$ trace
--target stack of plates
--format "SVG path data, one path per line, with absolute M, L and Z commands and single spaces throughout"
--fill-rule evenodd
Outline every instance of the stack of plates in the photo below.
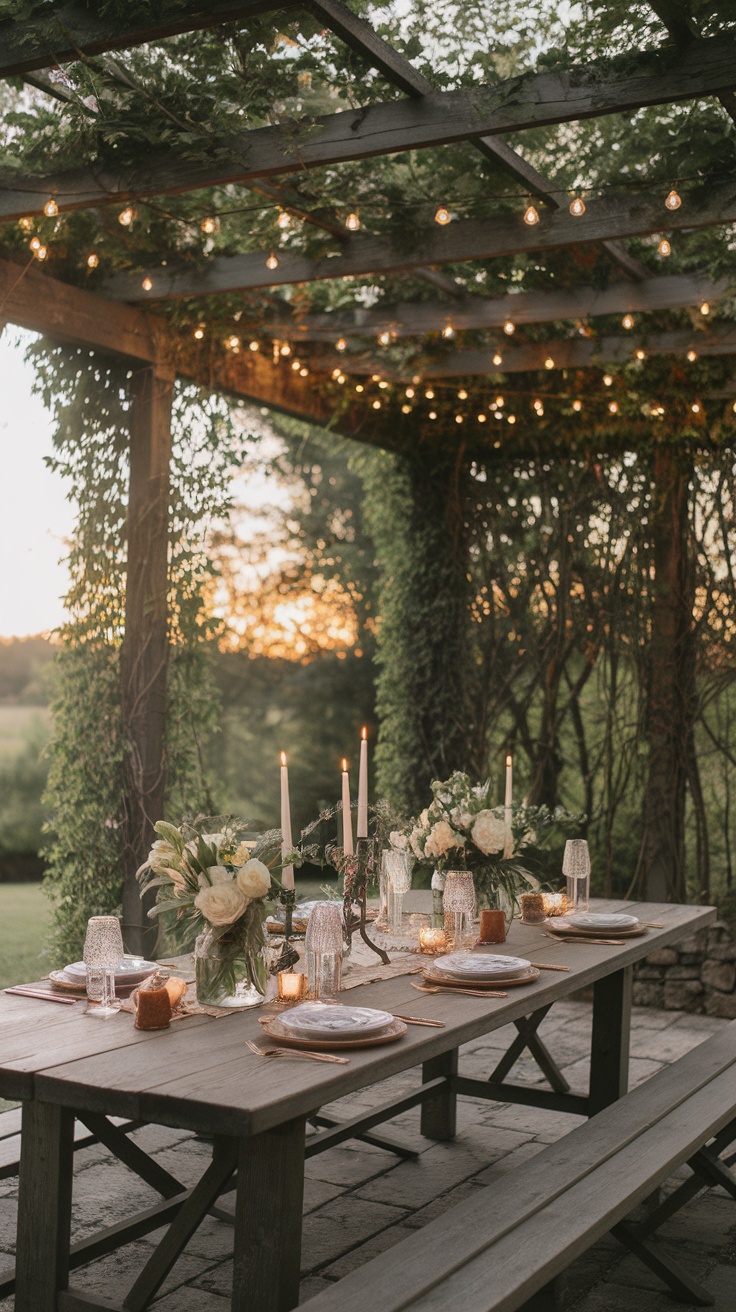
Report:
M 298 1005 L 278 1017 L 264 1019 L 263 1026 L 269 1035 L 297 1046 L 319 1048 L 370 1046 L 394 1040 L 406 1032 L 406 1025 L 387 1012 L 369 1008 L 331 1003 L 308 1002 Z
M 118 997 L 126 996 L 145 979 L 156 970 L 156 963 L 127 954 L 115 969 L 115 977 L 116 993 Z M 63 970 L 50 971 L 49 978 L 56 987 L 70 991 L 85 992 L 86 986 L 86 967 L 83 960 L 69 964 Z
M 549 929 L 562 935 L 571 934 L 582 936 L 613 936 L 620 937 L 637 936 L 646 932 L 636 916 L 623 913 L 600 913 L 588 912 L 553 918 L 547 922 Z
M 505 987 L 510 984 L 530 983 L 539 977 L 539 971 L 526 959 L 506 955 L 470 951 L 453 953 L 436 959 L 424 971 L 425 976 L 435 982 L 442 982 L 449 985 L 478 987 L 482 988 Z

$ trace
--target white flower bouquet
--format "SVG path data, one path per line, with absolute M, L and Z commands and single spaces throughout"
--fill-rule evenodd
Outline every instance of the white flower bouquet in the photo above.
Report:
M 459 869 L 472 871 L 477 896 L 481 904 L 494 905 L 500 894 L 513 907 L 520 893 L 535 885 L 545 876 L 550 853 L 544 849 L 556 833 L 567 835 L 576 833 L 581 818 L 559 808 L 512 806 L 511 823 L 507 829 L 504 807 L 491 804 L 492 781 L 474 784 L 466 773 L 456 772 L 448 780 L 432 782 L 433 801 L 411 824 L 408 841 L 418 869 L 425 872 Z
M 157 837 L 143 866 L 136 872 L 142 896 L 156 889 L 156 903 L 148 912 L 150 917 L 165 916 L 167 938 L 174 950 L 189 951 L 196 938 L 197 991 L 200 1002 L 217 1002 L 236 996 L 240 986 L 256 990 L 259 995 L 265 994 L 267 972 L 264 954 L 267 899 L 279 889 L 271 870 L 281 866 L 281 834 L 274 830 L 255 838 L 248 825 L 231 817 L 202 818 L 176 826 L 161 820 L 155 826 Z

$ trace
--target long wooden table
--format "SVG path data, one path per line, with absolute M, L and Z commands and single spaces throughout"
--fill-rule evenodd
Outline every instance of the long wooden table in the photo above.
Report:
M 618 947 L 551 942 L 541 928 L 514 923 L 503 952 L 570 967 L 569 973 L 544 972 L 531 987 L 509 989 L 506 999 L 417 994 L 408 975 L 352 990 L 348 1001 L 445 1021 L 445 1029 L 413 1027 L 399 1043 L 352 1052 L 349 1066 L 303 1061 L 265 1061 L 248 1052 L 244 1039 L 260 1040 L 259 1009 L 220 1021 L 196 1016 L 155 1034 L 136 1031 L 128 1014 L 102 1021 L 83 1016 L 83 1004 L 65 1008 L 4 993 L 0 999 L 0 1097 L 23 1099 L 15 1312 L 144 1312 L 204 1215 L 222 1215 L 216 1200 L 237 1180 L 232 1311 L 289 1312 L 298 1302 L 304 1157 L 357 1135 L 412 1106 L 422 1105 L 422 1133 L 439 1139 L 453 1138 L 457 1094 L 496 1098 L 592 1115 L 625 1094 L 627 1087 L 632 965 L 656 949 L 676 942 L 715 920 L 714 907 L 638 904 L 637 915 L 664 925 Z M 69 1249 L 75 1116 L 164 1196 L 162 1203 Z M 594 990 L 590 1085 L 587 1098 L 570 1093 L 536 1032 L 538 1022 L 556 1002 L 589 985 Z M 110 1116 L 183 1128 L 214 1137 L 213 1161 L 194 1189 L 188 1190 L 126 1137 Z M 100 1300 L 69 1288 L 69 1270 L 168 1223 L 169 1228 L 130 1291 L 119 1301 Z M 306 1139 L 306 1122 L 325 1104 L 420 1064 L 423 1083 L 403 1098 Z M 458 1068 L 458 1047 L 512 1022 L 518 1037 L 488 1081 L 464 1078 Z M 509 1084 L 504 1075 L 525 1046 L 540 1063 L 553 1088 Z M 624 909 L 624 903 L 598 903 L 597 909 Z

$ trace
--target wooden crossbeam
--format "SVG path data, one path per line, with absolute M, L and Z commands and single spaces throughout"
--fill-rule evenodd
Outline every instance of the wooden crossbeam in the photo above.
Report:
M 736 80 L 732 41 L 716 38 L 680 50 L 668 48 L 555 72 L 531 72 L 491 87 L 486 85 L 382 103 L 304 121 L 303 133 L 294 121 L 235 134 L 227 151 L 220 149 L 217 162 L 196 162 L 166 150 L 151 151 L 145 163 L 120 169 L 101 165 L 25 179 L 7 175 L 0 180 L 0 218 L 13 219 L 40 212 L 46 199 L 53 194 L 62 212 L 147 195 L 170 194 L 339 163 L 551 124 L 580 120 L 680 100 L 688 100 L 730 89 Z M 586 239 L 581 229 L 577 239 Z
M 9 20 L 0 24 L 0 77 L 6 77 L 73 61 L 81 54 L 95 55 L 106 51 L 134 46 L 184 32 L 203 29 L 231 21 L 242 22 L 271 10 L 294 8 L 298 0 L 182 0 L 175 10 L 163 16 L 156 14 L 160 6 L 149 6 L 151 11 L 144 19 L 140 5 L 131 16 L 101 15 L 83 3 L 56 2 L 51 4 L 39 4 L 35 13 L 21 20 Z
M 730 290 L 731 283 L 725 279 L 714 282 L 704 275 L 674 275 L 647 279 L 639 283 L 617 282 L 605 288 L 581 287 L 517 293 L 492 298 L 466 297 L 455 304 L 420 301 L 316 314 L 281 316 L 268 321 L 248 319 L 245 311 L 239 327 L 290 341 L 315 341 L 334 342 L 337 338 L 374 337 L 387 332 L 398 338 L 440 332 L 449 325 L 457 332 L 501 327 L 509 321 L 516 325 L 561 321 L 575 321 L 605 315 L 656 311 L 694 306 L 707 302 L 712 306 Z
M 701 357 L 713 357 L 736 354 L 736 328 L 727 327 L 707 335 L 694 331 L 676 331 L 641 337 L 633 335 L 562 339 L 543 342 L 508 345 L 503 351 L 502 365 L 493 364 L 493 350 L 450 351 L 446 356 L 431 358 L 419 356 L 400 373 L 393 372 L 375 355 L 350 358 L 336 354 L 325 358 L 320 364 L 326 371 L 339 366 L 346 374 L 366 376 L 379 373 L 383 379 L 407 379 L 419 372 L 424 379 L 478 376 L 501 377 L 511 373 L 545 370 L 551 373 L 556 370 L 631 363 L 637 348 L 643 349 L 647 356 L 672 354 L 684 357 L 691 348 Z
M 679 0 L 649 0 L 649 6 L 658 16 L 678 46 L 685 47 L 700 39 L 698 29 L 689 11 L 688 5 Z M 734 122 L 736 122 L 736 96 L 732 90 L 717 97 Z
M 212 259 L 206 267 L 175 271 L 158 267 L 113 278 L 105 286 L 105 294 L 115 299 L 151 301 L 161 298 L 196 296 L 354 276 L 404 272 L 421 266 L 490 259 L 533 250 L 542 251 L 605 239 L 647 235 L 661 231 L 722 225 L 736 220 L 736 179 L 715 186 L 693 206 L 686 198 L 679 211 L 665 211 L 661 188 L 649 188 L 636 195 L 617 195 L 590 202 L 582 219 L 571 216 L 567 209 L 544 215 L 536 226 L 528 228 L 520 214 L 457 222 L 441 229 L 434 225 L 411 251 L 389 249 L 382 237 L 353 237 L 339 254 L 316 261 L 296 251 L 279 252 L 277 269 L 266 268 L 267 251 Z M 143 278 L 150 279 L 151 290 L 143 290 Z

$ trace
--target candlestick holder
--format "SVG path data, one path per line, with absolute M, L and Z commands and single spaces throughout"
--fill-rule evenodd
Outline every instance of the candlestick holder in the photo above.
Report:
M 330 859 L 343 877 L 343 915 L 346 943 L 350 947 L 353 933 L 357 930 L 365 944 L 387 965 L 391 963 L 387 953 L 370 939 L 367 932 L 367 885 L 374 878 L 377 867 L 377 846 L 374 838 L 357 838 L 355 853 L 346 855 L 342 849 L 333 849 Z
M 292 933 L 293 915 L 296 904 L 296 894 L 295 889 L 289 889 L 281 888 L 279 895 L 279 899 L 284 907 L 285 913 L 283 946 L 280 956 L 271 969 L 271 974 L 277 975 L 281 972 L 289 972 L 299 962 L 299 953 L 294 947 L 292 940 Z

